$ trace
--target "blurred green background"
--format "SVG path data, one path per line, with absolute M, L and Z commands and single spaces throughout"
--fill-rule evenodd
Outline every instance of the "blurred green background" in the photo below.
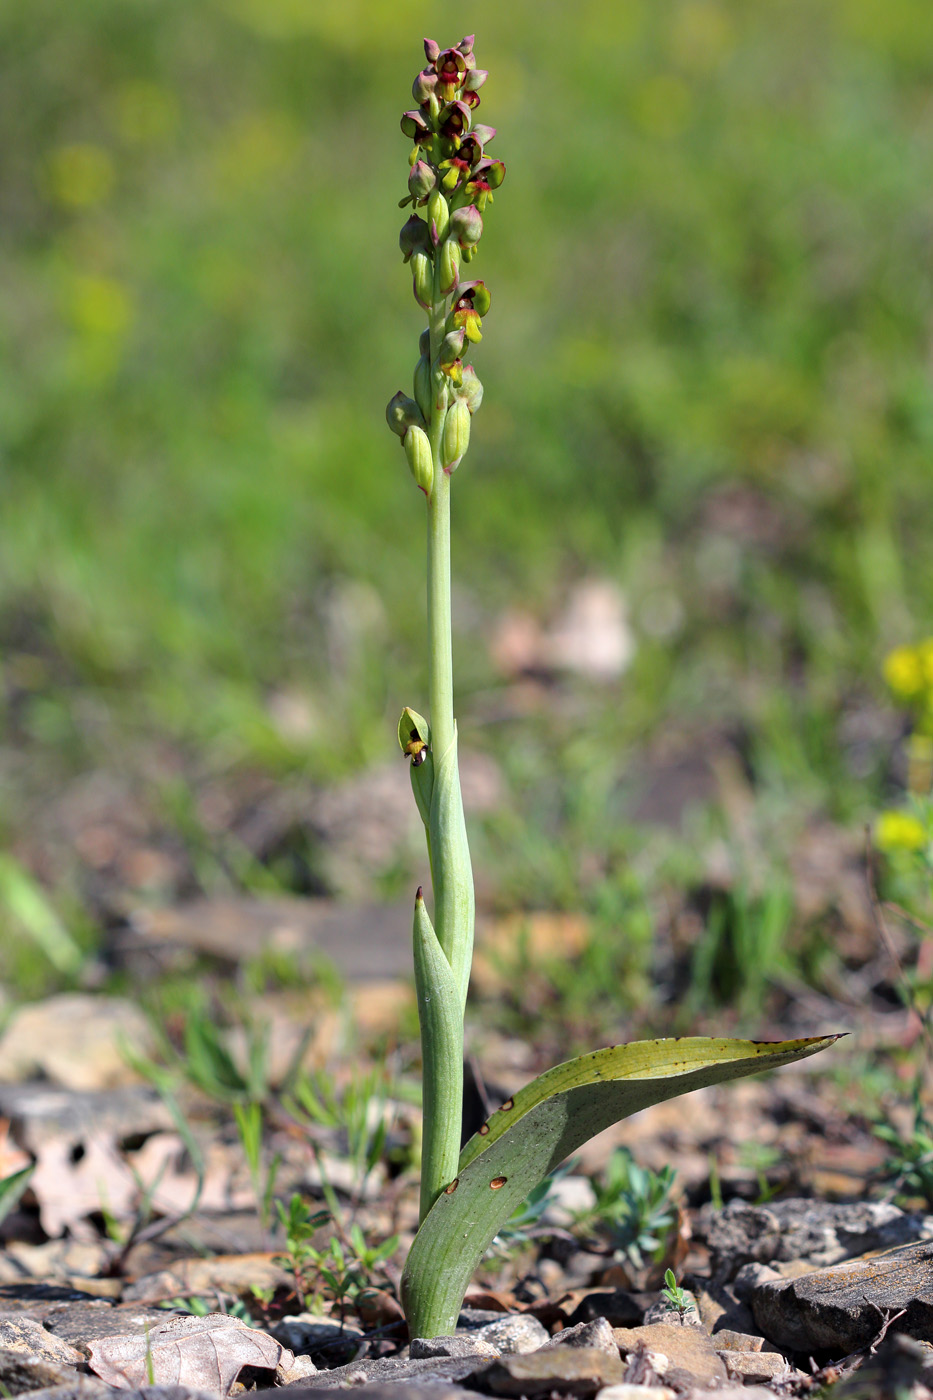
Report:
M 496 760 L 506 795 L 474 835 L 490 903 L 582 909 L 648 947 L 661 889 L 708 884 L 710 849 L 765 852 L 748 900 L 783 900 L 788 853 L 816 821 L 854 833 L 897 783 L 897 727 L 878 672 L 885 651 L 933 629 L 933 284 L 933 8 L 921 0 L 580 0 L 576 5 L 480 0 L 462 9 L 368 0 L 9 0 L 1 7 L 0 342 L 2 834 L 88 941 L 126 906 L 99 893 L 100 863 L 75 861 L 41 842 L 56 800 L 96 772 L 174 776 L 159 812 L 169 836 L 208 852 L 182 884 L 139 877 L 134 897 L 164 899 L 211 887 L 212 871 L 237 888 L 326 889 L 310 841 L 287 859 L 228 858 L 191 818 L 202 785 L 222 779 L 329 785 L 391 758 L 401 704 L 424 705 L 422 508 L 382 414 L 392 392 L 408 383 L 422 321 L 396 247 L 408 147 L 398 128 L 427 31 L 446 44 L 475 29 L 479 63 L 490 70 L 479 118 L 499 128 L 494 151 L 509 166 L 475 265 L 494 295 L 475 360 L 487 394 L 455 492 L 454 554 L 460 716 L 465 745 Z M 533 697 L 496 664 L 489 644 L 507 608 L 552 619 L 575 582 L 609 580 L 628 606 L 635 656 L 617 684 L 546 676 Z M 734 759 L 726 785 L 654 825 L 642 817 L 627 775 L 644 770 L 653 793 L 692 755 L 718 751 Z M 405 864 L 376 872 L 387 895 L 408 887 Z

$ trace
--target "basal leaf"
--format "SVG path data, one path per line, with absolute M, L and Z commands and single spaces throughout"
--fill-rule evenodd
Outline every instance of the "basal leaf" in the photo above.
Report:
M 531 1082 L 499 1109 L 461 1151 L 457 1178 L 441 1193 L 419 1229 L 408 1258 L 402 1281 L 402 1297 L 412 1336 L 428 1337 L 452 1332 L 469 1279 L 495 1235 L 538 1182 L 584 1142 L 612 1124 L 648 1106 L 702 1087 L 784 1065 L 809 1056 L 835 1042 L 837 1035 L 779 1042 L 693 1037 L 638 1042 L 601 1049 L 558 1066 Z

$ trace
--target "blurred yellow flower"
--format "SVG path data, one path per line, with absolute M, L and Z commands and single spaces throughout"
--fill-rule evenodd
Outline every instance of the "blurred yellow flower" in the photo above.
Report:
M 875 825 L 875 843 L 880 850 L 887 852 L 899 850 L 908 851 L 920 851 L 928 842 L 927 832 L 923 822 L 912 814 L 895 810 L 890 810 L 880 814 Z
M 45 182 L 49 194 L 54 201 L 69 208 L 86 208 L 104 201 L 112 191 L 115 175 L 113 162 L 108 152 L 101 147 L 87 143 L 73 143 L 58 147 L 48 155 L 45 168 Z
M 155 144 L 172 134 L 179 124 L 179 106 L 175 93 L 152 81 L 137 80 L 123 84 L 114 95 L 112 111 L 114 123 L 121 137 L 127 142 L 143 145 Z
M 124 285 L 112 278 L 94 274 L 80 274 L 75 277 L 71 288 L 70 305 L 72 320 L 76 330 L 92 338 L 117 339 L 124 335 L 132 317 L 132 301 L 129 293 Z
M 920 647 L 902 646 L 890 651 L 883 664 L 883 672 L 885 680 L 896 697 L 903 701 L 913 701 L 921 697 L 933 680 L 933 652 L 930 653 L 929 671 Z M 921 645 L 926 648 L 930 648 L 932 644 L 928 642 Z

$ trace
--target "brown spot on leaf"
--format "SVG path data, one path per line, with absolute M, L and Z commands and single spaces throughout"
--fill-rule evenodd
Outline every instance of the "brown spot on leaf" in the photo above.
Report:
M 511 1097 L 500 1106 L 500 1111 L 507 1112 L 511 1110 L 514 1106 L 514 1099 Z
M 445 1187 L 445 1194 L 452 1195 L 459 1185 L 459 1176 Z
M 484 1136 L 488 1134 L 490 1130 L 488 1122 L 484 1122 L 479 1129 L 479 1135 Z
M 497 1190 L 506 1184 L 507 1180 L 507 1176 L 497 1176 L 490 1181 L 490 1189 Z

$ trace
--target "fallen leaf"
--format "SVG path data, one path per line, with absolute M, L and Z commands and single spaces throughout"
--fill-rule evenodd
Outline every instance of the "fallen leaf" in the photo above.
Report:
M 29 1185 L 39 1204 L 42 1228 L 54 1240 L 68 1230 L 78 1239 L 97 1239 L 98 1232 L 87 1223 L 87 1217 L 103 1210 L 119 1221 L 131 1214 L 140 1191 L 111 1135 L 91 1135 L 78 1144 L 64 1137 L 51 1140 L 41 1145 L 37 1153 L 37 1164 Z
M 122 1335 L 89 1342 L 89 1368 L 108 1384 L 119 1389 L 134 1389 L 150 1384 L 211 1388 L 227 1395 L 242 1368 L 249 1366 L 274 1371 L 279 1364 L 288 1369 L 294 1362 L 294 1355 L 265 1333 L 249 1327 L 239 1319 L 222 1314 L 203 1317 L 178 1315 L 149 1330 L 147 1335 Z

